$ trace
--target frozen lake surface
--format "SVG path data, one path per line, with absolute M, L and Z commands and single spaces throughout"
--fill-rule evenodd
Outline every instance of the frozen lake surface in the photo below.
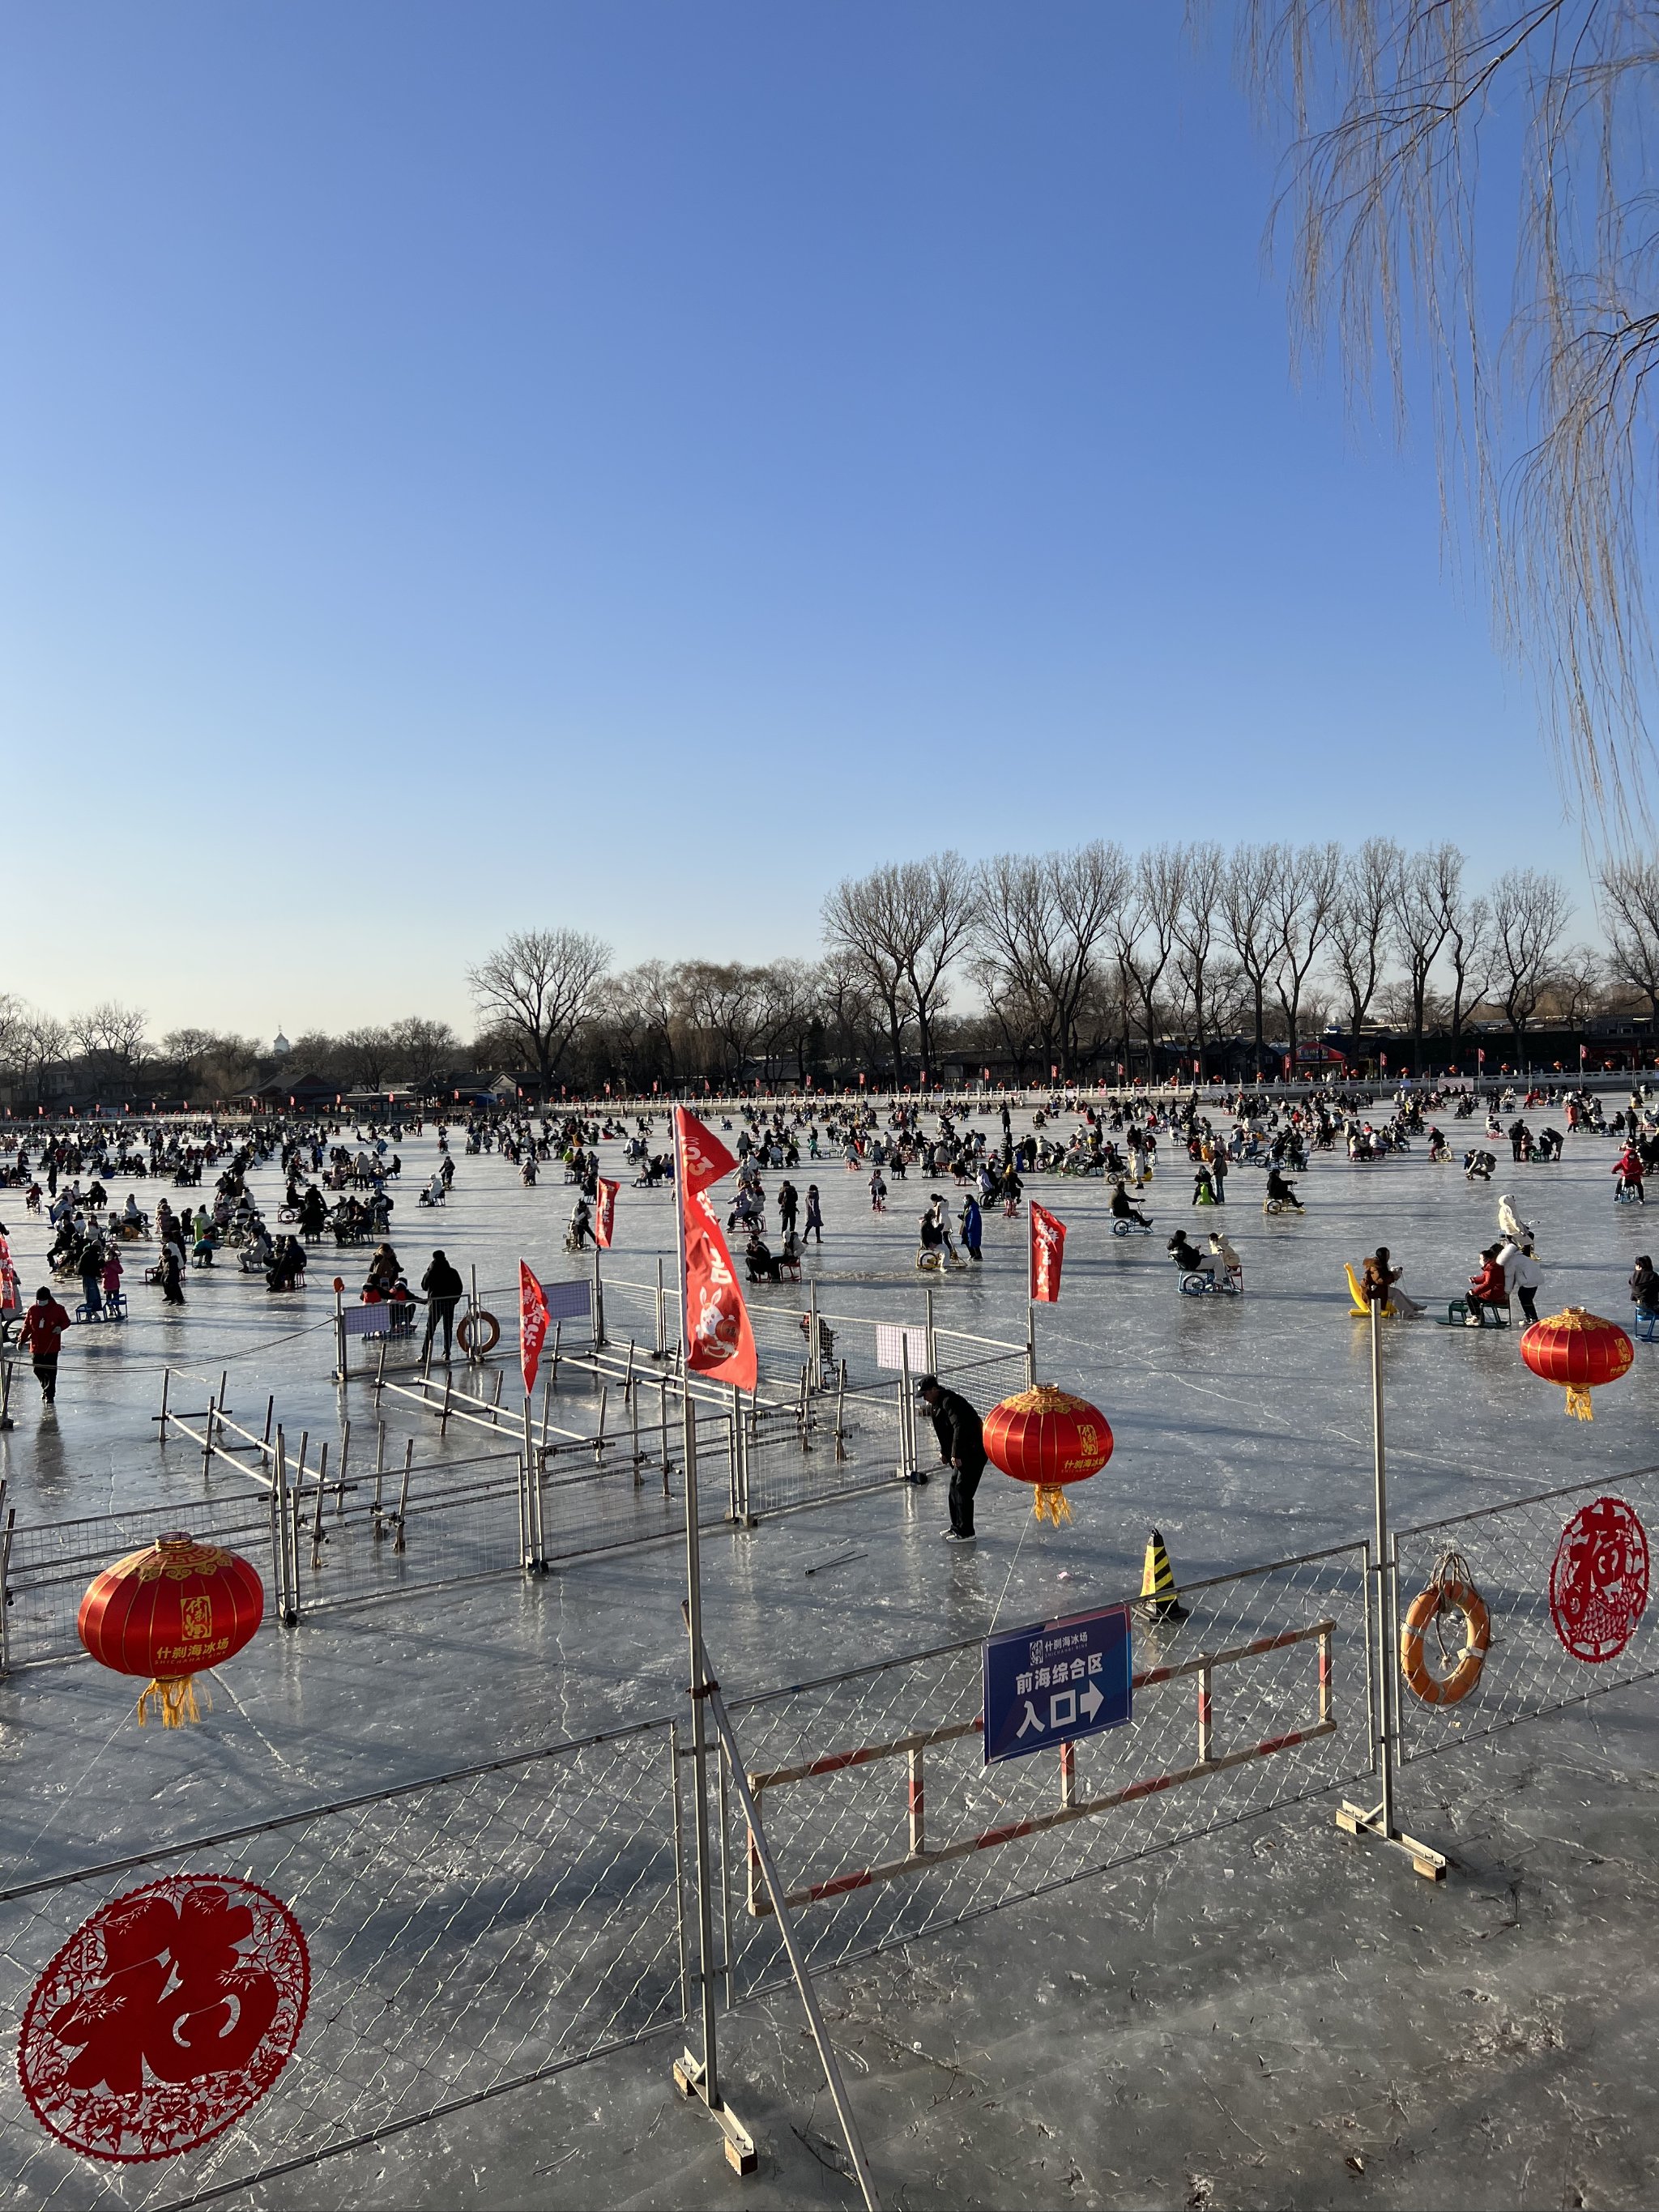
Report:
M 824 1984 L 876 2162 L 895 2201 L 967 2203 L 1638 2203 L 1651 2196 L 1652 2004 L 1645 1970 L 1628 1968 L 1652 1917 L 1653 1702 L 1650 1685 L 1413 1770 L 1409 1825 L 1452 1848 L 1466 1870 L 1431 1893 L 1389 1855 L 1340 1840 L 1319 1806 L 1279 1813 L 836 1974 Z M 1069 1224 L 1061 1302 L 1036 1316 L 1038 1376 L 1085 1393 L 1109 1415 L 1116 1450 L 1060 1531 L 1034 1525 L 1026 1490 L 987 1473 L 975 1548 L 946 1547 L 944 1486 L 897 1486 L 704 1537 L 705 1618 L 711 1657 L 731 1698 L 1133 1594 L 1153 1524 L 1185 1582 L 1361 1538 L 1371 1516 L 1368 1335 L 1349 1316 L 1342 1265 L 1386 1242 L 1429 1315 L 1386 1331 L 1390 1487 L 1400 1526 L 1650 1464 L 1659 1346 L 1580 1423 L 1519 1362 L 1514 1334 L 1436 1325 L 1492 1238 L 1501 1191 L 1537 1231 L 1544 1314 L 1577 1303 L 1627 1325 L 1626 1275 L 1650 1239 L 1644 1209 L 1613 1206 L 1610 1140 L 1576 1136 L 1559 1165 L 1501 1166 L 1490 1187 L 1414 1152 L 1367 1167 L 1318 1154 L 1300 1179 L 1305 1216 L 1262 1218 L 1259 1170 L 1235 1170 L 1224 1214 L 1189 1207 L 1191 1177 L 1168 1137 L 1146 1193 L 1154 1238 L 1114 1240 L 1101 1182 L 1032 1176 L 1026 1188 Z M 540 1582 L 512 1574 L 272 1626 L 218 1680 L 211 1719 L 179 1735 L 137 1734 L 125 1685 L 86 1662 L 25 1668 L 0 1683 L 5 1881 L 10 1885 L 684 1706 L 681 1547 L 671 1541 L 568 1560 Z M 279 1298 L 226 1264 L 191 1273 L 182 1313 L 130 1273 L 131 1322 L 71 1334 L 54 1414 L 20 1370 L 0 1465 L 20 1526 L 239 1495 L 257 1520 L 264 1493 L 183 1439 L 156 1442 L 162 1368 L 197 1413 L 226 1370 L 235 1417 L 258 1431 L 271 1399 L 289 1438 L 362 1445 L 376 1416 L 368 1382 L 333 1383 L 335 1266 L 355 1293 L 368 1255 L 319 1250 L 304 1293 Z M 714 2203 L 728 2194 L 711 2130 L 663 2095 L 668 2044 L 623 2054 L 258 2192 L 267 2202 Z M 495 1155 L 462 1156 L 442 1213 L 414 1204 L 436 1157 L 431 1133 L 405 1139 L 392 1237 L 413 1280 L 439 1243 L 501 1313 L 521 1255 L 550 1283 L 574 1272 L 562 1240 L 572 1195 L 552 1165 L 532 1191 Z M 769 2202 L 848 2202 L 828 2101 L 788 1996 L 757 1999 L 728 2027 L 732 2102 L 761 2135 L 768 2161 L 749 2195 Z M 864 1180 L 828 1158 L 791 1172 L 823 1194 L 825 1243 L 806 1257 L 824 1313 L 920 1322 L 915 1222 L 936 1181 L 891 1178 L 887 1215 L 872 1218 Z M 1027 1225 L 987 1213 L 983 1267 L 936 1282 L 937 1326 L 1017 1343 L 1025 1337 Z M 648 1286 L 672 1253 L 672 1195 L 637 1190 L 611 1143 L 601 1165 L 623 1182 L 605 1278 Z M 1245 1264 L 1242 1299 L 1182 1297 L 1164 1237 L 1223 1220 Z M 387 1395 L 386 1457 L 440 1471 L 495 1447 Z M 46 1233 L 7 1193 L 6 1217 L 26 1290 L 41 1277 Z M 627 1534 L 648 1507 L 629 1484 L 592 1504 Z M 591 1427 L 593 1393 L 569 1376 L 554 1418 Z M 805 1286 L 751 1290 L 757 1314 L 799 1315 Z M 647 1331 L 647 1299 L 617 1292 L 610 1332 Z M 270 1214 L 281 1184 L 269 1168 L 252 1180 Z

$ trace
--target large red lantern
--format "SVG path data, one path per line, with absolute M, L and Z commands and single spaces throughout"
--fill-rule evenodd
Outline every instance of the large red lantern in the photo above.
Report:
M 1522 1334 L 1519 1348 L 1523 1360 L 1535 1374 L 1565 1389 L 1567 1413 L 1586 1420 L 1593 1419 L 1590 1389 L 1621 1379 L 1633 1362 L 1633 1346 L 1623 1328 L 1579 1307 L 1569 1307 L 1560 1313 L 1533 1323 Z
M 145 1725 L 153 1698 L 165 1728 L 200 1718 L 192 1676 L 234 1657 L 252 1639 L 264 1617 L 264 1590 L 257 1571 L 240 1556 L 179 1533 L 168 1534 L 97 1575 L 82 1598 L 76 1625 L 81 1641 L 93 1657 L 116 1672 L 150 1678 L 137 1703 L 137 1720 Z
M 1056 1524 L 1073 1517 L 1063 1486 L 1091 1478 L 1105 1465 L 1114 1449 L 1114 1437 L 1103 1414 L 1089 1401 L 1052 1386 L 1040 1384 L 1000 1402 L 985 1418 L 982 1432 L 988 1457 L 1006 1475 L 1036 1486 L 1035 1514 Z

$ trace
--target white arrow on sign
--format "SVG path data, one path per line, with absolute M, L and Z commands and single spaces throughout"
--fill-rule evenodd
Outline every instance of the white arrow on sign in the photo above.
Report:
M 1092 1721 L 1104 1702 L 1100 1689 L 1091 1680 L 1079 1699 L 1079 1708 L 1086 1720 Z

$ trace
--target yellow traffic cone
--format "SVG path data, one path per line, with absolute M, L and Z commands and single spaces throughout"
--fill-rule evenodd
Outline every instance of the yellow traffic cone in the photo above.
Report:
M 1140 1597 L 1147 1611 L 1158 1621 L 1179 1621 L 1188 1617 L 1187 1609 L 1179 1602 L 1172 1565 L 1160 1531 L 1155 1528 L 1151 1531 L 1146 1552 Z

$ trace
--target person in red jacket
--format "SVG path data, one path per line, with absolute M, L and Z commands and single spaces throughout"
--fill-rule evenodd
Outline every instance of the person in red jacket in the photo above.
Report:
M 20 1346 L 30 1352 L 34 1372 L 41 1388 L 44 1405 L 54 1406 L 62 1337 L 70 1322 L 67 1310 L 56 1301 L 49 1286 L 39 1287 L 34 1303 L 27 1310 L 20 1338 Z
M 1472 1328 L 1484 1327 L 1485 1310 L 1488 1306 L 1493 1310 L 1496 1322 L 1509 1308 L 1509 1294 L 1504 1269 L 1497 1259 L 1500 1248 L 1495 1245 L 1482 1251 L 1480 1273 L 1471 1278 L 1466 1300 L 1465 1326 Z

